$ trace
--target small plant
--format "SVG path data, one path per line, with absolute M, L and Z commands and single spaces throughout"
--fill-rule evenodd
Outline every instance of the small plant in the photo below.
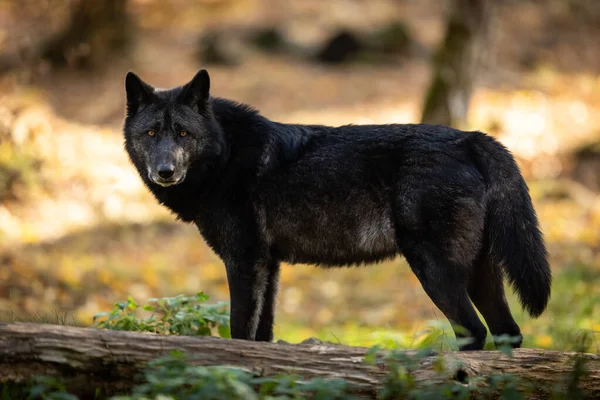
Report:
M 48 377 L 41 377 L 34 380 L 28 399 L 59 400 L 79 400 L 76 396 L 68 393 L 65 384 L 59 379 Z
M 577 400 L 584 399 L 585 396 L 581 387 L 581 379 L 589 376 L 590 372 L 589 372 L 586 359 L 582 355 L 586 350 L 586 349 L 591 347 L 591 343 L 593 339 L 592 335 L 588 332 L 579 332 L 575 338 L 574 349 L 576 353 L 572 358 L 573 366 L 569 373 L 562 382 L 558 383 L 554 389 L 552 400 Z
M 456 339 L 454 334 L 452 332 L 452 326 L 446 321 L 433 320 L 428 322 L 426 329 L 418 333 L 415 337 L 416 342 L 414 345 L 417 349 L 424 350 L 430 349 L 428 350 L 442 351 L 456 349 L 467 339 Z M 463 328 L 456 326 L 458 332 L 467 332 Z
M 349 386 L 348 382 L 340 380 L 313 379 L 307 382 L 302 382 L 299 377 L 288 375 L 283 375 L 272 377 L 259 377 L 243 369 L 218 366 L 194 366 L 192 359 L 179 352 L 173 352 L 168 356 L 160 358 L 150 363 L 144 373 L 144 383 L 135 387 L 131 396 L 116 396 L 110 400 L 132 400 L 165 399 L 182 400 L 192 399 L 215 400 L 223 399 L 242 400 L 284 400 L 303 399 L 308 397 L 319 400 L 333 400 L 352 399 L 347 390 Z
M 423 348 L 416 353 L 394 350 L 387 353 L 378 358 L 379 349 L 376 347 L 371 349 L 365 358 L 365 362 L 383 364 L 387 372 L 377 398 L 382 400 L 403 399 L 425 400 L 442 399 L 450 399 L 461 400 L 496 398 L 509 399 L 526 399 L 535 387 L 530 383 L 517 376 L 501 373 L 484 378 L 480 377 L 469 377 L 465 367 L 462 362 L 453 358 L 451 354 L 444 355 L 436 353 L 429 348 Z M 427 361 L 432 363 L 433 373 L 430 380 L 424 381 L 417 381 L 415 372 L 428 356 L 434 358 Z M 512 358 L 512 352 L 506 353 Z
M 170 356 L 162 357 L 149 363 L 147 368 L 144 372 L 144 382 L 134 388 L 131 396 L 112 397 L 113 400 L 171 399 L 205 399 L 210 400 L 215 399 L 257 399 L 256 394 L 250 383 L 253 377 L 250 373 L 239 369 L 224 367 L 207 367 L 191 365 L 189 359 L 179 352 L 173 352 Z
M 125 301 L 117 303 L 111 311 L 97 314 L 94 317 L 95 327 L 102 329 L 150 332 L 166 335 L 210 336 L 215 332 L 222 337 L 229 338 L 229 314 L 227 308 L 227 302 L 221 302 L 214 304 L 204 304 L 210 297 L 200 291 L 194 296 L 187 296 L 181 295 L 156 299 L 149 299 L 147 303 L 139 307 L 131 296 Z M 139 311 L 151 314 L 144 318 L 137 315 Z

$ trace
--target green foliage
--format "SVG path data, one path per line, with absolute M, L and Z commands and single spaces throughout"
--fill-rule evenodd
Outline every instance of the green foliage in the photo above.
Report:
M 29 394 L 29 399 L 58 400 L 79 400 L 76 396 L 68 393 L 66 389 L 66 385 L 59 379 L 47 377 L 40 377 L 34 381 L 34 384 Z
M 219 399 L 223 398 L 234 399 L 252 399 L 256 398 L 255 390 L 250 386 L 252 375 L 245 371 L 238 369 L 223 367 L 205 367 L 189 365 L 188 360 L 180 353 L 174 353 L 150 363 L 144 374 L 145 383 L 134 388 L 131 396 L 114 397 L 115 400 L 137 399 L 137 400 L 158 398 L 159 395 L 167 399 Z
M 386 400 L 403 398 L 419 400 L 450 399 L 484 399 L 499 394 L 502 399 L 524 399 L 533 391 L 533 386 L 519 377 L 508 374 L 496 374 L 486 378 L 476 377 L 469 377 L 465 367 L 460 361 L 453 359 L 452 355 L 436 355 L 429 349 L 425 348 L 414 354 L 395 350 L 387 354 L 383 359 L 387 374 L 378 396 L 379 399 Z M 432 363 L 435 376 L 428 382 L 417 382 L 414 373 L 427 357 L 434 357 Z M 368 355 L 373 358 L 373 352 Z
M 404 398 L 417 400 L 440 399 L 483 399 L 493 397 L 499 394 L 502 399 L 525 399 L 534 388 L 531 384 L 514 375 L 501 373 L 484 378 L 478 377 L 469 377 L 468 372 L 462 362 L 454 358 L 451 353 L 438 355 L 432 348 L 445 347 L 450 344 L 442 338 L 446 338 L 444 326 L 432 324 L 430 329 L 422 339 L 417 352 L 408 352 L 404 350 L 394 349 L 386 353 L 381 353 L 381 347 L 377 346 L 371 348 L 365 357 L 365 362 L 372 364 L 380 364 L 387 372 L 377 399 L 387 400 Z M 414 373 L 424 362 L 431 363 L 435 374 L 429 382 L 417 382 Z M 502 350 L 508 357 L 512 357 L 512 348 L 509 344 L 520 338 L 512 337 L 499 338 L 503 343 Z
M 415 347 L 422 350 L 427 349 L 439 351 L 457 350 L 460 345 L 465 344 L 467 339 L 456 339 L 452 332 L 452 328 L 449 322 L 439 320 L 429 321 L 425 330 L 417 334 L 417 342 Z M 457 331 L 466 333 L 466 331 L 459 327 L 456 327 Z
M 301 382 L 297 376 L 283 375 L 275 377 L 258 377 L 247 371 L 238 368 L 194 366 L 194 360 L 185 356 L 181 353 L 176 352 L 150 363 L 144 374 L 145 383 L 135 387 L 131 396 L 115 396 L 111 400 L 141 400 L 162 398 L 177 400 L 199 399 L 214 400 L 222 399 L 257 400 L 280 399 L 278 400 L 311 398 L 324 400 L 351 399 L 347 392 L 348 383 L 340 380 L 313 379 L 307 382 Z
M 569 373 L 562 382 L 559 382 L 554 389 L 552 398 L 555 400 L 581 400 L 585 398 L 584 394 L 580 386 L 580 382 L 582 378 L 589 376 L 589 371 L 586 364 L 586 360 L 580 354 L 590 347 L 590 344 L 593 340 L 593 336 L 588 332 L 582 332 L 576 336 L 574 347 L 577 353 L 572 357 L 573 366 Z
M 513 345 L 520 342 L 522 337 L 516 336 L 511 336 L 506 334 L 504 335 L 494 336 L 494 340 L 496 344 L 496 349 L 501 352 L 510 357 L 512 357 Z
M 180 295 L 173 297 L 167 297 L 159 299 L 149 299 L 147 303 L 139 307 L 131 296 L 125 301 L 117 303 L 111 311 L 98 314 L 93 317 L 96 327 L 102 329 L 150 332 L 166 335 L 209 336 L 216 330 L 220 337 L 230 337 L 229 328 L 229 314 L 227 308 L 227 302 L 221 302 L 214 304 L 204 304 L 210 297 L 201 292 L 193 296 Z M 138 317 L 135 312 L 141 311 L 151 314 L 144 318 Z

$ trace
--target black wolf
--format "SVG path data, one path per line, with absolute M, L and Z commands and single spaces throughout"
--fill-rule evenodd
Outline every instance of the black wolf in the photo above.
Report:
M 456 334 L 472 340 L 460 350 L 482 349 L 487 333 L 472 304 L 482 313 L 493 335 L 517 336 L 521 345 L 521 332 L 510 313 L 503 287 L 504 274 L 515 288 L 525 309 L 535 318 L 544 311 L 550 296 L 551 275 L 546 250 L 526 184 L 511 153 L 497 141 L 481 132 L 465 132 L 447 127 L 424 124 L 349 126 L 338 127 L 285 124 L 268 120 L 249 106 L 209 96 L 209 74 L 201 69 L 188 84 L 167 90 L 154 89 L 131 72 L 126 76 L 127 114 L 124 125 L 125 147 L 140 176 L 159 202 L 174 212 L 181 220 L 195 223 L 203 237 L 225 264 L 230 292 L 232 338 L 271 342 L 280 262 L 317 264 L 328 268 L 378 262 L 403 254 L 428 295 L 453 325 L 465 328 L 470 336 L 455 329 Z

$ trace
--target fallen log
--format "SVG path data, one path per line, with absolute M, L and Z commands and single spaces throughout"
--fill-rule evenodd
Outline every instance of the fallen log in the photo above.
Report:
M 147 362 L 177 349 L 194 356 L 194 364 L 209 366 L 235 366 L 267 376 L 282 374 L 292 374 L 305 378 L 342 378 L 352 383 L 355 393 L 368 397 L 374 397 L 386 373 L 385 365 L 365 363 L 363 359 L 369 349 L 323 343 L 298 345 L 244 341 L 211 337 L 161 336 L 153 334 L 102 330 L 90 328 L 22 323 L 0 324 L 0 382 L 24 383 L 39 375 L 67 378 L 67 387 L 82 398 L 92 398 L 96 388 L 106 393 L 124 393 L 134 385 Z M 472 377 L 509 373 L 533 382 L 541 388 L 552 388 L 573 369 L 574 357 L 583 357 L 588 373 L 578 384 L 588 398 L 600 398 L 600 355 L 530 349 L 518 349 L 509 357 L 498 351 L 451 353 L 445 355 L 453 369 L 450 374 L 463 382 Z M 414 374 L 416 383 L 435 382 L 443 378 L 435 371 L 435 356 L 420 359 Z

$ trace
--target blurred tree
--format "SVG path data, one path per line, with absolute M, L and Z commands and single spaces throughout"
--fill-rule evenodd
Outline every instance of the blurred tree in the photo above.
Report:
M 572 155 L 574 166 L 572 173 L 573 179 L 581 183 L 588 188 L 596 192 L 600 192 L 600 138 L 599 138 L 578 148 Z
M 351 31 L 344 29 L 338 32 L 337 32 L 323 44 L 322 48 L 317 51 L 316 58 L 317 60 L 323 63 L 332 64 L 337 64 L 345 62 L 357 57 L 360 52 L 364 50 L 364 45 L 358 35 Z
M 196 52 L 196 56 L 199 62 L 212 65 L 232 66 L 238 63 L 238 59 L 231 51 L 227 44 L 228 39 L 225 34 L 217 29 L 209 29 L 200 36 L 198 43 L 198 49 Z
M 69 23 L 66 28 L 50 39 L 43 45 L 42 58 L 48 61 L 54 66 L 94 67 L 102 62 L 106 62 L 109 56 L 123 50 L 128 42 L 131 25 L 126 12 L 127 0 L 78 0 L 74 3 Z
M 426 123 L 441 124 L 459 127 L 465 123 L 475 76 L 482 57 L 492 17 L 495 0 L 452 0 L 446 28 L 445 36 L 435 55 L 433 69 L 433 76 L 425 100 L 422 117 L 422 121 Z

